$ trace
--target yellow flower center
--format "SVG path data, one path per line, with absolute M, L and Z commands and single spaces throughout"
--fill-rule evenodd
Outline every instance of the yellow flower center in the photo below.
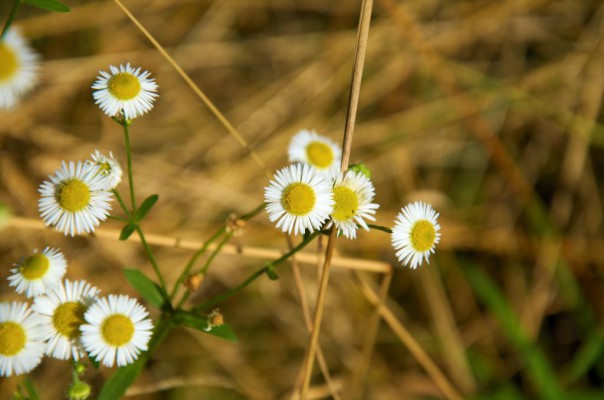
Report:
M 19 268 L 21 275 L 27 280 L 35 280 L 40 278 L 44 276 L 49 268 L 50 264 L 49 259 L 45 255 L 36 253 L 29 257 L 23 262 Z
M 19 353 L 24 349 L 26 342 L 26 335 L 25 331 L 21 325 L 11 321 L 0 323 L 0 355 L 5 356 L 13 356 Z
M 108 84 L 108 91 L 116 98 L 120 100 L 129 100 L 136 97 L 140 93 L 141 89 L 141 85 L 139 79 L 135 76 L 129 73 L 122 72 L 115 75 L 110 78 Z
M 355 192 L 349 188 L 344 186 L 334 187 L 333 191 L 335 204 L 332 214 L 332 217 L 337 220 L 342 221 L 348 220 L 353 217 L 358 209 L 358 198 Z
M 52 318 L 53 324 L 56 330 L 62 335 L 72 340 L 77 339 L 80 335 L 79 327 L 85 322 L 84 315 L 86 308 L 82 303 L 73 301 L 64 303 L 57 307 Z
M 322 142 L 315 141 L 310 143 L 306 148 L 306 152 L 309 163 L 313 166 L 320 168 L 326 168 L 330 166 L 334 159 L 334 154 L 331 147 L 327 144 Z
M 111 164 L 110 166 L 109 162 L 103 162 L 101 163 L 97 163 L 97 164 L 99 168 L 99 172 L 103 174 L 103 175 L 107 175 L 110 174 L 111 170 Z
M 411 243 L 414 249 L 419 252 L 424 252 L 430 250 L 434 244 L 436 236 L 434 225 L 430 222 L 426 220 L 418 220 L 413 226 L 411 230 Z
M 127 344 L 132 338 L 134 331 L 134 325 L 129 317 L 121 314 L 114 314 L 105 319 L 101 327 L 101 333 L 104 339 L 109 345 L 117 347 Z
M 56 192 L 56 199 L 60 206 L 64 209 L 71 212 L 76 212 L 82 210 L 89 204 L 90 198 L 90 189 L 85 183 L 77 179 L 70 179 L 60 184 Z
M 309 213 L 314 207 L 316 201 L 315 192 L 312 187 L 304 183 L 297 182 L 289 185 L 283 191 L 281 198 L 281 203 L 284 209 L 290 214 L 297 216 L 303 216 Z
M 17 71 L 19 66 L 19 62 L 15 52 L 4 42 L 0 42 L 0 82 L 6 81 L 12 78 Z

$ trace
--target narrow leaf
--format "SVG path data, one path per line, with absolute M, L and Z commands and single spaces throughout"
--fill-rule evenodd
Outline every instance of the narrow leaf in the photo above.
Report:
M 125 225 L 120 234 L 119 239 L 121 241 L 127 240 L 132 234 L 135 230 L 135 226 L 132 224 L 127 224 L 129 225 Z
M 63 12 L 68 12 L 71 10 L 67 6 L 57 0 L 23 0 L 23 3 L 27 4 L 43 9 L 50 11 Z
M 161 309 L 164 303 L 164 299 L 160 289 L 155 283 L 139 270 L 124 268 L 124 273 L 127 280 L 134 289 L 148 302 L 156 308 Z
M 146 358 L 140 358 L 132 364 L 120 368 L 107 380 L 98 396 L 97 400 L 113 400 L 122 398 L 128 388 L 141 373 L 146 362 Z
M 39 400 L 39 396 L 33 384 L 31 377 L 28 376 L 25 380 L 24 379 L 23 385 L 28 395 L 30 400 Z
M 158 196 L 159 195 L 155 194 L 146 198 L 138 209 L 137 212 L 137 220 L 139 221 L 143 219 L 148 213 L 158 200 Z
M 562 390 L 558 383 L 558 379 L 548 359 L 539 347 L 534 343 L 529 335 L 523 328 L 521 322 L 496 284 L 485 274 L 475 266 L 468 262 L 463 267 L 468 281 L 478 297 L 488 308 L 491 313 L 496 316 L 508 339 L 516 347 L 520 357 L 524 360 L 526 372 L 530 375 L 542 399 L 560 399 L 562 395 Z
M 208 334 L 216 336 L 234 343 L 237 343 L 237 336 L 231 327 L 226 324 L 208 329 L 208 323 L 207 318 L 188 312 L 183 311 L 178 313 L 177 322 Z

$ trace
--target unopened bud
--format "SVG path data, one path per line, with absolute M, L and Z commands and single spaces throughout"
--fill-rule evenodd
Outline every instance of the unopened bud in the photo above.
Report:
M 84 400 L 88 399 L 91 393 L 91 387 L 86 382 L 78 381 L 72 384 L 68 389 L 67 393 L 69 400 Z
M 185 287 L 189 292 L 193 292 L 197 291 L 203 281 L 204 277 L 205 276 L 201 273 L 195 273 L 197 274 L 192 274 L 187 277 L 183 284 Z
M 74 365 L 74 371 L 75 371 L 77 375 L 82 375 L 87 369 L 87 365 L 83 363 L 79 362 Z
M 228 233 L 232 233 L 235 238 L 242 235 L 246 227 L 246 221 L 241 219 L 235 214 L 231 213 L 227 219 L 226 226 L 226 230 Z
M 213 328 L 218 327 L 224 325 L 224 318 L 222 314 L 220 313 L 219 309 L 215 309 L 208 315 L 207 319 L 208 327 L 204 330 L 209 331 Z
M 363 163 L 358 163 L 350 166 L 349 169 L 350 171 L 354 171 L 355 173 L 359 173 L 366 176 L 367 178 L 371 178 L 371 172 L 369 168 Z

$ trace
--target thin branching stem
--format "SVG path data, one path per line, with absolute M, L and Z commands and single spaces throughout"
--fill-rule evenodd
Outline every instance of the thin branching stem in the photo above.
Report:
M 170 294 L 170 299 L 172 300 L 176 294 L 178 287 L 184 280 L 189 273 L 200 256 L 204 254 L 208 247 L 223 234 L 226 232 L 227 228 L 226 224 L 225 224 L 219 228 L 192 256 L 181 273 L 179 277 L 176 281 L 174 285 Z M 264 203 L 263 203 L 250 212 L 238 218 L 244 221 L 248 221 L 259 213 L 264 209 Z
M 367 225 L 369 228 L 385 232 L 391 234 L 392 234 L 392 229 L 390 228 L 379 225 L 371 224 L 367 224 Z
M 197 273 L 205 275 L 210 266 L 215 258 L 221 250 L 224 245 L 231 239 L 233 235 L 232 233 L 227 233 L 222 239 L 210 255 L 204 264 L 204 265 Z M 176 308 L 179 309 L 182 305 L 187 300 L 191 293 L 190 291 L 186 291 L 177 305 Z
M 236 287 L 211 299 L 207 302 L 193 308 L 194 311 L 205 310 L 212 308 L 234 296 L 258 278 L 271 269 L 278 266 L 283 263 L 293 255 L 308 245 L 313 239 L 319 235 L 320 231 L 316 231 L 304 238 L 304 240 L 296 246 L 279 258 L 275 260 L 265 264 L 262 268 L 258 270 Z

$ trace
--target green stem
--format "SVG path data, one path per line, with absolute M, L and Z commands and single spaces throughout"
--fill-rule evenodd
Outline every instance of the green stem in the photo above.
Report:
M 390 228 L 378 225 L 371 224 L 367 224 L 368 227 L 374 229 L 385 232 L 391 234 L 392 234 L 392 229 Z
M 129 186 L 130 195 L 132 206 L 132 215 L 136 216 L 137 205 L 136 205 L 134 185 L 132 164 L 131 149 L 129 137 L 128 120 L 124 117 L 123 121 L 120 122 L 124 130 L 124 135 L 126 148 L 127 162 L 127 167 Z
M 236 287 L 211 299 L 207 302 L 193 308 L 193 311 L 197 311 L 212 308 L 230 298 L 234 296 L 270 269 L 280 265 L 297 252 L 305 247 L 316 237 L 320 234 L 320 231 L 315 231 L 307 237 L 299 244 L 281 257 L 264 265 L 264 267 L 255 272 L 244 281 Z
M 233 233 L 231 232 L 224 236 L 223 238 L 206 261 L 203 267 L 197 272 L 205 275 L 207 271 L 214 259 L 218 254 L 222 248 L 232 237 Z M 190 291 L 186 291 L 177 305 L 175 309 L 179 309 L 182 305 L 187 300 L 191 293 Z
M 226 231 L 226 224 L 220 228 L 204 243 L 202 247 L 195 252 L 187 264 L 177 280 L 174 285 L 170 295 L 170 299 L 172 300 L 176 294 L 178 287 L 184 280 L 200 256 L 204 254 L 210 244 L 212 243 L 221 235 Z M 240 217 L 241 220 L 248 221 L 259 213 L 264 209 L 265 204 L 263 203 L 250 212 Z
M 113 189 L 112 191 L 114 195 L 121 207 L 123 212 L 126 214 L 127 218 L 126 222 L 130 223 L 131 221 L 132 223 L 132 217 L 127 207 L 124 202 L 119 193 L 116 189 Z
M 21 0 L 15 0 L 12 7 L 8 17 L 3 28 L 2 32 L 0 36 L 0 41 L 3 40 L 11 25 L 15 17 L 19 7 L 21 3 Z
M 189 273 L 193 266 L 197 260 L 207 249 L 210 244 L 226 231 L 226 226 L 223 226 L 218 230 L 204 243 L 202 247 L 195 252 L 176 281 L 174 285 L 170 294 L 170 299 L 172 300 L 176 294 L 177 290 L 179 286 L 184 280 Z
M 134 223 L 135 229 L 139 237 L 147 255 L 151 263 L 155 273 L 160 285 L 162 296 L 167 304 L 171 304 L 171 300 L 167 293 L 166 285 L 162 275 L 160 273 L 158 265 L 148 244 L 145 238 L 143 231 L 138 223 Z

